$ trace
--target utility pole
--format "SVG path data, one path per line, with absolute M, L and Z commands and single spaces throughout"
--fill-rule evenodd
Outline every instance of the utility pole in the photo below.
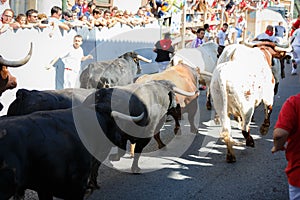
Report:
M 67 8 L 67 0 L 62 0 L 62 11 L 65 11 Z
M 181 42 L 179 46 L 180 50 L 181 49 L 185 47 L 185 40 L 186 24 L 186 5 L 183 5 L 182 9 L 182 13 L 181 28 Z

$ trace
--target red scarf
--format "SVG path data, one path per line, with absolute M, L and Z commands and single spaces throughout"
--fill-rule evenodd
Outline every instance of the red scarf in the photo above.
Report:
M 241 17 L 243 16 L 239 17 L 238 22 L 239 23 L 243 21 L 243 17 Z
M 160 45 L 162 49 L 162 50 L 166 50 L 170 48 L 171 46 L 172 41 L 169 39 L 162 39 L 164 40 L 160 40 Z
M 270 36 L 274 35 L 273 34 L 273 31 L 267 30 L 266 29 L 265 33 Z

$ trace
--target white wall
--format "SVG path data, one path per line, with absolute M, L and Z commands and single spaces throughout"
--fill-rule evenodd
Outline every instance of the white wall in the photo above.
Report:
M 50 0 L 52 1 L 46 0 L 38 0 L 37 2 L 37 6 L 38 10 L 40 13 L 44 13 L 48 15 L 46 16 L 50 16 L 50 11 L 53 6 L 57 6 L 62 7 L 62 0 Z
M 123 10 L 127 10 L 131 11 L 136 12 L 141 5 L 141 0 L 114 0 L 114 6 L 116 6 L 119 8 L 117 9 Z
M 85 55 L 90 54 L 94 56 L 94 60 L 89 60 L 88 62 L 93 62 L 103 60 L 109 60 L 118 57 L 126 52 L 133 51 L 137 49 L 148 48 L 153 48 L 155 42 L 160 39 L 160 28 L 156 23 L 145 27 L 137 27 L 133 29 L 124 27 L 116 26 L 110 29 L 102 29 L 100 32 L 98 29 L 88 30 L 86 27 L 81 29 L 61 32 L 60 30 L 56 30 L 51 38 L 49 37 L 50 29 L 44 29 L 43 31 L 36 29 L 20 29 L 15 32 L 13 31 L 8 31 L 0 35 L 0 55 L 6 59 L 15 60 L 25 57 L 29 49 L 31 41 L 33 44 L 33 53 L 29 62 L 24 66 L 17 68 L 9 68 L 10 72 L 17 78 L 18 85 L 15 89 L 4 92 L 0 98 L 1 102 L 4 106 L 4 108 L 0 113 L 0 115 L 5 115 L 9 105 L 15 98 L 16 91 L 21 88 L 42 90 L 51 89 L 55 89 L 56 77 L 55 67 L 49 70 L 44 69 L 51 61 L 51 60 L 65 52 L 72 43 L 74 35 L 78 33 L 82 35 L 84 39 L 83 48 Z M 83 62 L 82 67 L 87 66 L 87 62 Z

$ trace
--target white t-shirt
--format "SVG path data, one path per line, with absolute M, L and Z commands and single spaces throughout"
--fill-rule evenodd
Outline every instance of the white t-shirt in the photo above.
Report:
M 295 30 L 291 38 L 291 41 L 293 41 L 292 44 L 292 46 L 300 46 L 300 29 L 299 28 Z
M 224 46 L 225 46 L 225 41 L 228 34 L 227 31 L 225 33 L 223 30 L 219 30 L 217 34 L 217 36 L 219 39 L 219 45 Z
M 270 36 L 269 35 L 265 33 L 262 33 L 260 34 L 256 37 L 258 41 L 259 40 L 267 40 L 265 39 L 272 41 L 272 42 L 276 42 L 279 43 L 278 37 L 277 39 L 274 35 Z
M 65 68 L 73 69 L 72 70 L 73 72 L 78 73 L 80 71 L 81 67 L 81 61 L 84 56 L 83 51 L 84 50 L 80 47 L 76 49 L 75 50 L 74 46 L 71 46 L 65 55 L 62 55 L 61 58 L 64 64 L 65 64 Z

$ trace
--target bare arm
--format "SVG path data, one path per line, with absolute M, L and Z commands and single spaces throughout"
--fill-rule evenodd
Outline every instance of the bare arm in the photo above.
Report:
M 81 61 L 84 61 L 89 59 L 93 59 L 93 56 L 89 54 L 89 55 L 82 57 Z
M 286 150 L 285 149 L 285 144 L 287 140 L 289 133 L 289 132 L 281 128 L 275 128 L 273 132 L 273 143 L 274 145 L 272 149 L 272 153 L 274 153 L 281 150 L 282 151 Z

